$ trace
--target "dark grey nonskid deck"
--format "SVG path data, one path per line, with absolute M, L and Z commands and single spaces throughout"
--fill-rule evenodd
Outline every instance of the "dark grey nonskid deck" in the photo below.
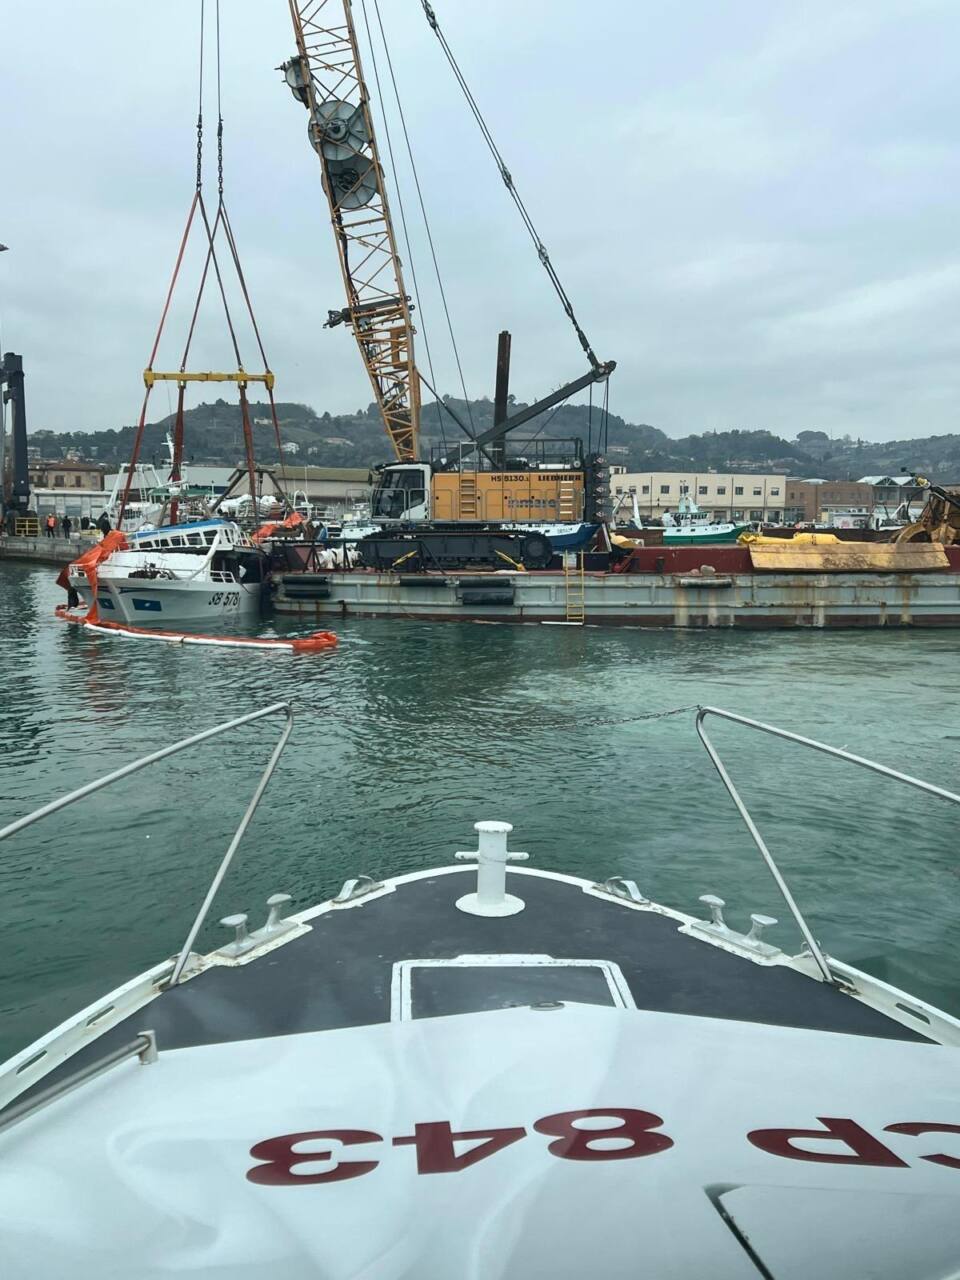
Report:
M 616 900 L 584 894 L 578 886 L 559 879 L 510 873 L 507 887 L 524 899 L 525 909 L 513 917 L 485 918 L 464 914 L 453 903 L 475 882 L 476 870 L 465 867 L 461 873 L 430 876 L 400 885 L 396 891 L 349 908 L 325 912 L 310 920 L 311 931 L 240 967 L 215 967 L 160 995 L 152 1004 L 110 1029 L 40 1083 L 46 1086 L 65 1069 L 74 1071 L 150 1026 L 162 1050 L 389 1022 L 393 966 L 396 961 L 452 959 L 462 955 L 547 955 L 560 959 L 609 961 L 620 967 L 638 1009 L 917 1042 L 927 1038 L 837 990 L 784 966 L 763 966 L 678 932 L 677 921 L 661 914 L 629 910 Z

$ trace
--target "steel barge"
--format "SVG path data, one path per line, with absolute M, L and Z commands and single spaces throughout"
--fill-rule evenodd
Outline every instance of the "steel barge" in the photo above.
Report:
M 960 627 L 960 547 L 919 546 L 884 549 L 889 556 L 889 571 L 757 569 L 758 552 L 742 546 L 691 548 L 639 547 L 624 572 L 601 557 L 584 557 L 561 569 L 498 572 L 461 570 L 411 573 L 356 569 L 314 573 L 275 567 L 275 610 L 311 623 L 336 617 L 391 617 L 430 620 L 576 624 L 662 628 L 777 628 Z

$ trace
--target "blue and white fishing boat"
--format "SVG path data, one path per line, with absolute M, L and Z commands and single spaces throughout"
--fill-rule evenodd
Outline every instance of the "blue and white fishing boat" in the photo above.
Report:
M 504 527 L 521 529 L 525 532 L 537 532 L 547 537 L 553 550 L 557 552 L 583 549 L 590 543 L 600 529 L 599 523 L 580 522 L 572 523 L 510 525 Z
M 124 623 L 206 621 L 255 615 L 260 609 L 267 562 L 266 554 L 233 522 L 219 517 L 200 521 L 140 529 L 126 533 L 127 547 L 113 551 L 95 567 L 96 601 L 101 618 Z M 88 608 L 93 602 L 94 588 L 84 566 L 76 563 L 68 566 L 67 581 Z

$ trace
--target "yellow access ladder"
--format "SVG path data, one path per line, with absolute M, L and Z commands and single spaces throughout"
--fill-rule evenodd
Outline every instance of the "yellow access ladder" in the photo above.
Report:
M 476 473 L 461 473 L 459 479 L 459 519 L 477 519 L 478 510 Z
M 585 621 L 585 570 L 583 553 L 564 552 L 563 557 L 565 596 L 565 613 L 567 622 L 582 625 Z
M 575 522 L 581 517 L 577 508 L 577 485 L 571 480 L 561 480 L 559 484 L 558 501 L 558 518 L 560 522 Z

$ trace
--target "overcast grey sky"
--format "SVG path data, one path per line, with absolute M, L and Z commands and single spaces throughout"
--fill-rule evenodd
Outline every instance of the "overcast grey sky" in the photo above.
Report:
M 618 360 L 610 406 L 629 420 L 650 422 L 675 435 L 712 428 L 766 428 L 789 436 L 806 427 L 878 439 L 954 431 L 960 399 L 959 78 L 960 8 L 956 0 L 605 0 L 434 0 L 435 8 L 599 356 Z M 5 6 L 0 100 L 5 146 L 0 224 L 0 317 L 3 345 L 25 355 L 31 428 L 100 430 L 135 420 L 142 378 L 193 184 L 199 0 L 54 0 Z M 306 401 L 319 410 L 354 411 L 372 398 L 350 334 L 321 328 L 328 307 L 342 305 L 342 291 L 316 158 L 306 140 L 306 116 L 273 69 L 294 50 L 286 0 L 221 0 L 228 203 L 281 399 Z M 584 360 L 416 1 L 381 0 L 471 393 L 491 395 L 496 332 L 513 331 L 513 391 L 528 400 L 581 373 Z M 433 293 L 423 298 L 444 392 L 458 390 Z M 220 327 L 210 314 L 197 361 L 230 365 Z M 187 290 L 171 317 L 170 337 L 183 335 Z M 210 82 L 206 123 L 211 143 L 216 122 Z M 160 389 L 156 417 L 168 411 L 166 389 Z M 171 368 L 180 360 L 173 340 L 165 349 Z

